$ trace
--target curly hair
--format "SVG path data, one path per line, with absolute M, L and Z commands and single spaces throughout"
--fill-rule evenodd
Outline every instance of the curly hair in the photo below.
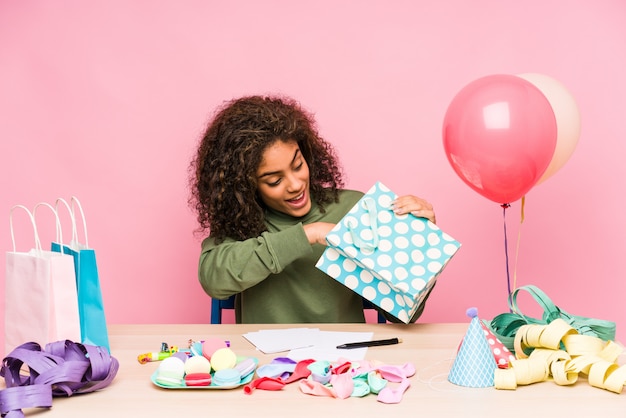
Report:
M 273 96 L 248 96 L 228 101 L 218 109 L 200 141 L 197 152 L 190 165 L 190 204 L 197 213 L 199 228 L 197 232 L 208 232 L 218 243 L 227 237 L 240 240 L 258 236 L 267 229 L 264 220 L 265 207 L 257 192 L 257 169 L 262 161 L 263 152 L 276 141 L 295 140 L 309 167 L 311 197 L 323 211 L 324 204 L 338 199 L 338 191 L 343 185 L 343 176 L 333 147 L 319 135 L 313 115 L 302 108 L 299 103 L 289 97 Z

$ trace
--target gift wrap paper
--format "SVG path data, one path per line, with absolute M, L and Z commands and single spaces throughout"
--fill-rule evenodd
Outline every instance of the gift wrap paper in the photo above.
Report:
M 331 231 L 326 238 L 328 246 L 315 266 L 406 324 L 423 302 L 436 280 L 448 262 L 462 245 L 429 220 L 411 215 L 397 215 L 393 212 L 392 203 L 398 196 L 381 183 L 377 182 Z

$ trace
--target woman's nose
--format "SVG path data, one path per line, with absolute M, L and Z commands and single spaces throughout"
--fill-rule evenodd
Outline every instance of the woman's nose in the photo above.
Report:
M 287 178 L 287 189 L 289 192 L 293 192 L 298 191 L 301 189 L 303 182 L 304 181 L 297 176 L 298 175 L 292 174 Z

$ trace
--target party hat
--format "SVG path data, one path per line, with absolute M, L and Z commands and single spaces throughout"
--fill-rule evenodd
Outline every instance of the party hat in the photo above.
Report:
M 497 367 L 495 359 L 477 315 L 477 311 L 474 307 L 467 310 L 467 315 L 472 318 L 447 379 L 452 383 L 462 386 L 480 388 L 494 386 L 494 372 Z
M 487 326 L 483 321 L 479 321 L 484 333 L 486 339 L 493 354 L 498 368 L 505 369 L 509 368 L 512 360 L 515 360 L 515 356 L 509 350 L 497 337 Z

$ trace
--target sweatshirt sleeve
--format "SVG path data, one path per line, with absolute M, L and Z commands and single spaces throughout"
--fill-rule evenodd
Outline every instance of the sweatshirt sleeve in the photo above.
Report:
M 241 241 L 228 239 L 216 245 L 210 237 L 203 241 L 199 264 L 199 280 L 204 290 L 209 296 L 219 299 L 224 299 L 255 285 L 262 281 L 271 274 L 280 273 L 284 268 L 295 260 L 312 252 L 312 247 L 308 241 L 302 224 L 297 224 L 278 232 L 264 232 L 261 236 Z

